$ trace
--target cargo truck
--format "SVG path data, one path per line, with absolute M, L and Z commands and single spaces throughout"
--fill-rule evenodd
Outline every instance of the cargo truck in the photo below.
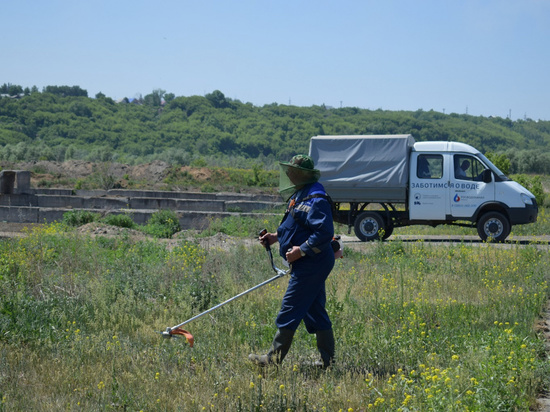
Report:
M 446 141 L 416 142 L 411 135 L 363 135 L 359 136 L 316 136 L 311 138 L 309 152 L 321 174 L 321 181 L 334 204 L 333 217 L 335 222 L 348 225 L 349 231 L 353 228 L 356 235 L 362 242 L 388 238 L 395 228 L 413 225 L 457 225 L 477 228 L 478 235 L 484 241 L 502 242 L 507 238 L 513 225 L 532 223 L 537 220 L 538 208 L 534 195 L 522 186 L 508 178 L 480 152 L 468 144 Z

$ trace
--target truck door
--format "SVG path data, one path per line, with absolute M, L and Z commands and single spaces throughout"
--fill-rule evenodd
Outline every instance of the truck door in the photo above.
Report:
M 410 179 L 409 210 L 409 215 L 411 220 L 444 220 L 449 211 L 448 195 L 449 191 L 449 168 L 444 168 L 444 157 L 442 154 L 413 152 L 411 160 Z
M 494 182 L 484 183 L 482 179 L 483 170 L 487 168 L 477 157 L 466 154 L 453 154 L 453 159 L 450 186 L 450 209 L 452 217 L 459 217 L 470 218 L 481 204 L 494 199 Z

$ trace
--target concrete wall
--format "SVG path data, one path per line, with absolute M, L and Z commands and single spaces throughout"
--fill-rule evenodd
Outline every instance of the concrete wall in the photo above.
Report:
M 4 195 L 5 194 L 11 194 L 14 192 L 15 182 L 15 175 L 16 177 L 15 171 L 11 171 L 5 170 L 7 171 L 1 171 L 0 174 L 0 194 Z
M 40 194 L 49 195 L 71 196 L 75 194 L 73 190 L 71 189 L 64 189 L 56 188 L 52 189 L 48 188 L 34 188 L 29 191 L 29 193 L 37 195 L 42 195 Z
M 0 221 L 28 223 L 38 223 L 62 221 L 63 214 L 71 210 L 87 210 L 95 213 L 108 214 L 130 214 L 137 224 L 146 224 L 152 214 L 159 210 L 164 209 L 176 211 L 182 229 L 205 229 L 212 220 L 234 215 L 248 215 L 260 218 L 261 214 L 249 212 L 263 210 L 268 212 L 283 205 L 277 196 L 221 193 L 171 192 L 120 190 L 98 191 L 77 191 L 74 195 L 72 190 L 62 189 L 32 189 L 32 194 L 0 194 Z M 7 180 L 9 186 L 7 190 L 11 190 L 12 180 Z
M 31 176 L 29 171 L 15 170 L 4 170 L 0 172 L 0 194 L 26 194 L 31 192 L 30 185 L 30 176 Z
M 31 173 L 28 171 L 17 171 L 16 176 L 16 186 L 14 192 L 14 193 L 19 194 L 23 194 L 30 193 L 30 183 Z
M 39 209 L 36 207 L 14 206 L 0 206 L 0 221 L 12 222 L 29 223 L 36 223 L 41 222 L 39 219 Z
M 224 211 L 224 201 L 208 200 L 180 199 L 156 198 L 133 197 L 129 199 L 129 207 L 132 209 L 161 209 L 180 210 L 203 211 L 219 212 Z
M 61 222 L 63 219 L 63 214 L 73 209 L 48 208 L 28 207 L 10 207 L 0 206 L 0 221 L 27 223 L 44 223 Z M 207 228 L 213 220 L 225 218 L 231 216 L 246 216 L 260 219 L 266 215 L 255 213 L 240 213 L 218 212 L 183 211 L 176 212 L 181 228 L 185 230 L 192 229 L 202 230 Z M 130 211 L 114 210 L 105 214 L 120 214 L 129 213 L 137 224 L 143 225 L 147 223 L 151 216 L 157 210 L 136 210 Z M 83 209 L 92 212 L 98 213 L 96 209 Z
M 242 200 L 251 201 L 274 202 L 281 202 L 281 198 L 277 195 L 257 194 L 222 193 L 185 192 L 162 191 L 140 190 L 116 189 L 105 191 L 86 191 L 80 190 L 76 191 L 76 195 L 83 196 L 117 196 L 130 197 L 153 198 L 189 199 L 204 200 L 216 200 L 225 201 Z
M 27 194 L 17 195 L 19 194 L 0 194 L 0 206 L 30 206 L 30 207 L 34 206 L 38 206 L 37 200 L 36 196 Z

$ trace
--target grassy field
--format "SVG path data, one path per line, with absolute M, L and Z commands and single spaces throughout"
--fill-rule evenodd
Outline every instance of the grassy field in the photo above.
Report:
M 275 331 L 274 321 L 288 279 L 282 278 L 186 326 L 196 336 L 193 349 L 182 339 L 162 339 L 159 333 L 274 275 L 263 247 L 201 248 L 197 241 L 182 241 L 170 250 L 159 240 L 134 242 L 128 235 L 115 238 L 91 238 L 56 223 L 32 229 L 26 238 L 0 240 L 0 411 L 34 410 L 231 411 L 412 411 L 528 411 L 547 382 L 550 373 L 543 339 L 536 327 L 548 299 L 549 253 L 535 245 L 502 247 L 461 243 L 435 245 L 424 242 L 389 241 L 365 244 L 361 251 L 347 250 L 345 259 L 339 260 L 327 282 L 328 309 L 334 324 L 337 349 L 337 365 L 324 372 L 308 366 L 316 357 L 315 340 L 300 326 L 289 355 L 281 367 L 261 369 L 248 363 L 247 354 L 267 350 Z M 262 221 L 216 222 L 218 230 L 253 237 L 263 226 L 272 230 L 273 222 Z

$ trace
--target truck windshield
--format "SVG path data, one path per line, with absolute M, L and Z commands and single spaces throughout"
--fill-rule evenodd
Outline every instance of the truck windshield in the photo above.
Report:
M 482 154 L 481 153 L 477 153 L 477 157 L 495 173 L 500 179 L 505 180 L 511 180 L 501 171 L 487 158 Z

